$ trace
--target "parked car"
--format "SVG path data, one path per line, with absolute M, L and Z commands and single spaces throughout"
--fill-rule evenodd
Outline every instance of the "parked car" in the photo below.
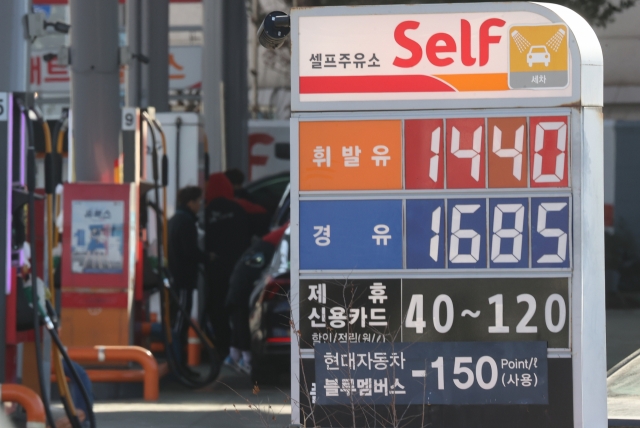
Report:
M 289 184 L 290 180 L 290 176 L 289 172 L 284 172 L 265 177 L 247 184 L 244 188 L 244 193 L 248 200 L 264 207 L 268 212 L 269 216 L 272 216 L 278 207 L 283 195 Z
M 277 207 L 275 211 L 272 216 L 270 227 L 271 230 L 275 229 L 283 225 L 289 221 L 290 217 L 290 185 L 288 185 L 285 190 Z
M 262 277 L 256 282 L 249 301 L 250 309 L 250 317 L 249 321 L 251 336 L 252 368 L 252 380 L 261 384 L 278 382 L 281 376 L 288 375 L 290 364 L 290 350 L 291 338 L 289 293 L 290 289 L 290 230 L 287 228 L 269 264 Z

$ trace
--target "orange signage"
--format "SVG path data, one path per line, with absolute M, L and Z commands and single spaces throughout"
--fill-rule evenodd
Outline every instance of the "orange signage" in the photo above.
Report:
M 300 148 L 300 191 L 325 190 L 379 190 L 402 189 L 402 124 L 400 120 L 370 120 L 361 121 L 300 122 L 299 136 Z

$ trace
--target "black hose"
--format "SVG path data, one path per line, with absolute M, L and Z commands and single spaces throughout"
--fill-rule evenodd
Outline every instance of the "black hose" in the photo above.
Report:
M 51 411 L 44 378 L 45 377 L 42 361 L 42 354 L 40 332 L 40 320 L 38 310 L 37 264 L 36 246 L 35 217 L 35 198 L 36 176 L 36 168 L 34 136 L 33 124 L 28 115 L 26 108 L 18 100 L 18 104 L 23 115 L 25 115 L 28 126 L 28 139 L 29 143 L 27 161 L 28 211 L 29 233 L 31 252 L 31 272 L 33 319 L 35 348 L 36 356 L 36 363 L 41 393 L 41 398 L 43 403 L 48 424 L 52 427 L 56 425 Z
M 57 332 L 57 318 L 55 310 L 49 301 L 46 301 L 47 309 L 49 315 L 49 319 L 45 319 L 45 324 L 56 346 L 67 364 L 72 375 L 72 377 L 79 388 L 87 407 L 87 419 L 89 420 L 91 428 L 97 428 L 92 402 L 86 389 L 84 384 L 80 378 L 62 342 L 61 341 Z
M 151 121 L 146 113 L 143 113 L 143 118 L 149 126 L 152 139 L 152 174 L 154 185 L 154 194 L 155 204 L 149 203 L 156 215 L 158 230 L 157 234 L 158 272 L 158 287 L 161 297 L 161 307 L 166 309 L 170 299 L 178 306 L 178 316 L 180 316 L 192 327 L 207 350 L 211 369 L 208 376 L 203 379 L 197 380 L 184 371 L 173 352 L 173 338 L 169 311 L 164 311 L 162 316 L 163 336 L 166 357 L 170 368 L 180 383 L 190 388 L 201 388 L 212 383 L 219 376 L 220 366 L 219 359 L 213 343 L 191 319 L 184 306 L 171 288 L 171 282 L 168 275 L 163 266 L 164 261 L 163 242 L 163 218 L 159 203 L 160 199 L 159 190 L 158 157 L 156 139 L 153 129 L 154 124 L 160 133 L 161 131 L 158 124 Z
M 220 371 L 220 364 L 218 355 L 212 342 L 191 318 L 184 305 L 179 298 L 171 288 L 171 283 L 168 276 L 163 276 L 164 288 L 161 293 L 162 305 L 166 304 L 168 299 L 178 306 L 178 313 L 175 317 L 180 317 L 193 329 L 203 345 L 207 353 L 208 360 L 211 368 L 208 376 L 202 379 L 196 379 L 187 373 L 184 373 L 183 369 L 177 362 L 177 358 L 174 354 L 173 344 L 168 335 L 164 334 L 166 354 L 172 370 L 182 384 L 190 388 L 198 389 L 213 383 L 218 376 Z M 163 330 L 171 329 L 171 325 L 170 321 L 165 321 L 164 318 L 169 318 L 163 315 Z
M 175 184 L 176 192 L 176 196 L 180 188 L 180 168 L 181 134 L 182 120 L 180 116 L 177 116 L 175 123 L 176 127 L 176 186 Z
M 168 158 L 166 154 L 163 154 L 162 159 L 162 185 L 163 187 L 167 187 L 169 182 L 169 169 Z M 176 194 L 177 196 L 177 191 Z

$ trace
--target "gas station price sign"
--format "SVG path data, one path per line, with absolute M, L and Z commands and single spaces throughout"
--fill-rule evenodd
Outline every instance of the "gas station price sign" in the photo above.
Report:
M 525 426 L 581 427 L 606 425 L 602 170 L 602 56 L 593 30 L 576 14 L 561 6 L 526 3 L 471 4 L 300 9 L 292 12 L 292 205 L 292 309 L 295 338 L 292 342 L 292 423 L 332 425 L 373 417 L 379 426 L 395 425 L 386 418 L 399 404 L 436 427 Z M 346 422 L 339 419 L 345 405 L 349 406 Z

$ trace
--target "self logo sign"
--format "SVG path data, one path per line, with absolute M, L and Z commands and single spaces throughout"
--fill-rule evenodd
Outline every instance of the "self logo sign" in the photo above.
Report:
M 466 5 L 426 5 L 304 9 L 293 11 L 291 239 L 292 251 L 292 421 L 317 426 L 394 426 L 405 423 L 397 415 L 409 415 L 435 427 L 504 426 L 514 421 L 524 427 L 578 427 L 607 425 L 604 341 L 602 174 L 602 55 L 594 32 L 577 14 L 561 6 L 524 3 L 479 3 Z
M 438 67 L 444 67 L 459 61 L 466 67 L 475 65 L 477 60 L 472 54 L 472 31 L 470 21 L 461 18 L 460 23 L 460 39 L 456 41 L 453 34 L 446 32 L 436 33 L 429 37 L 425 47 L 407 35 L 407 30 L 416 30 L 421 26 L 419 21 L 404 21 L 397 26 L 394 32 L 394 37 L 397 43 L 411 53 L 411 57 L 406 59 L 396 57 L 393 62 L 395 67 L 409 68 L 414 67 L 421 62 L 424 51 L 429 62 Z M 496 18 L 489 18 L 480 24 L 479 35 L 475 37 L 479 40 L 479 66 L 485 66 L 489 62 L 490 44 L 496 44 L 500 42 L 502 35 L 490 36 L 491 27 L 503 27 L 506 21 Z

